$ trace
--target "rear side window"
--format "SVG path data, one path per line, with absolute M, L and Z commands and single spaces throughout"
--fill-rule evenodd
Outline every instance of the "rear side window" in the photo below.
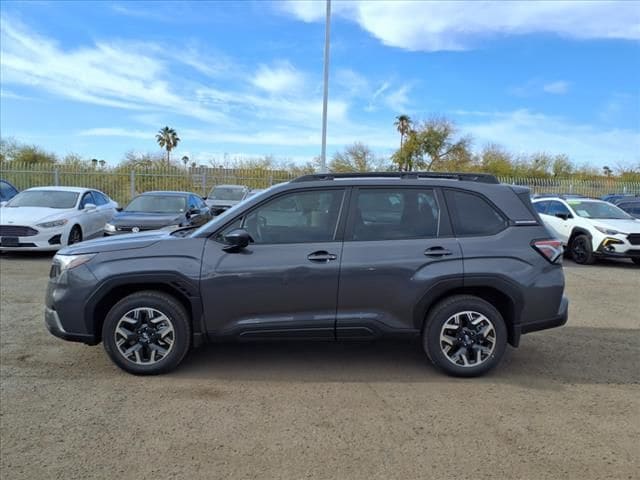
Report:
M 507 222 L 505 218 L 487 201 L 482 197 L 478 195 L 456 190 L 447 190 L 445 194 L 450 213 L 451 213 L 454 230 L 457 236 L 486 236 L 495 234 L 506 228 Z
M 8 200 L 17 194 L 17 190 L 14 189 L 10 184 L 3 181 L 1 182 L 0 183 L 0 201 L 4 201 Z
M 364 188 L 358 190 L 354 199 L 355 207 L 352 212 L 348 239 L 358 241 L 392 240 L 437 237 L 440 229 L 440 214 L 441 210 L 433 190 L 427 189 L 396 188 L 392 189 Z
M 558 201 L 550 201 L 549 206 L 547 211 L 547 215 L 554 216 L 558 214 L 570 215 L 570 211 L 569 210 L 565 205 Z
M 549 205 L 549 201 L 540 201 L 542 202 L 537 202 L 533 204 L 534 207 L 537 212 L 541 214 L 545 214 Z

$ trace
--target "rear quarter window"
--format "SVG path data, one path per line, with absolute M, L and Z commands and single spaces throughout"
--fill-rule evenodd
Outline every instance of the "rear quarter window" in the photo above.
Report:
M 507 227 L 508 223 L 505 217 L 483 197 L 477 194 L 455 190 L 445 190 L 445 196 L 449 211 L 451 215 L 454 231 L 456 236 L 486 236 L 495 234 L 503 230 Z

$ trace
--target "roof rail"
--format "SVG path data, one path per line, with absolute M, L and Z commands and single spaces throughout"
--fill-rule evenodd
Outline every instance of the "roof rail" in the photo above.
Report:
M 290 181 L 294 183 L 316 181 L 355 178 L 384 178 L 415 179 L 423 178 L 444 179 L 450 179 L 464 181 L 469 181 L 494 184 L 500 183 L 495 175 L 480 173 L 458 173 L 436 172 L 368 172 L 364 173 L 324 173 L 303 175 Z

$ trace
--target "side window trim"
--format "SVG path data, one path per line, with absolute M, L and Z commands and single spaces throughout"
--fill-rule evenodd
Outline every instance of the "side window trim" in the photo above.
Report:
M 458 238 L 486 237 L 495 235 L 507 229 L 510 224 L 508 217 L 487 197 L 477 192 L 458 188 L 447 187 L 443 189 L 443 197 L 444 197 L 451 222 L 452 232 L 455 237 Z M 503 220 L 503 226 L 502 228 L 491 233 L 481 234 L 462 234 L 457 232 L 455 226 L 460 221 L 456 210 L 450 204 L 447 197 L 447 192 L 460 192 L 466 194 L 473 195 L 481 199 L 489 205 Z

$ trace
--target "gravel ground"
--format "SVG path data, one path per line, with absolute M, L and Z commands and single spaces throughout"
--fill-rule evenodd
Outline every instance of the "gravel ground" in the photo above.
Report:
M 110 363 L 101 346 L 91 347 L 61 341 L 48 334 L 43 324 L 43 296 L 51 256 L 2 255 L 0 259 L 0 475 L 2 479 L 77 478 L 248 478 L 423 479 L 427 478 L 592 479 L 640 479 L 640 270 L 626 261 L 583 267 L 567 262 L 565 268 L 571 306 L 568 326 L 524 336 L 519 349 L 509 349 L 500 367 L 488 376 L 471 380 L 450 379 L 433 370 L 417 343 L 287 344 L 212 345 L 193 352 L 176 372 L 161 377 L 145 378 L 128 376 Z

